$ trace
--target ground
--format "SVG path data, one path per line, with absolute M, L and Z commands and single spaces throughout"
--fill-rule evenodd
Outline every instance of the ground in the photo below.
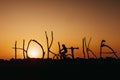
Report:
M 21 59 L 13 60 L 15 59 L 7 60 L 0 60 L 0 71 L 2 76 L 0 77 L 7 78 L 9 77 L 2 77 L 4 76 L 10 76 L 9 78 L 14 79 L 36 79 L 69 79 L 82 79 L 80 78 L 87 79 L 89 75 L 90 77 L 88 78 L 92 79 L 96 78 L 95 77 L 103 79 L 106 77 L 111 78 L 111 77 L 115 79 L 120 71 L 120 60 L 118 59 L 111 58 L 101 59 L 84 59 L 78 58 L 73 60 L 73 59 L 60 60 L 44 59 L 39 59 L 33 58 L 35 59 Z

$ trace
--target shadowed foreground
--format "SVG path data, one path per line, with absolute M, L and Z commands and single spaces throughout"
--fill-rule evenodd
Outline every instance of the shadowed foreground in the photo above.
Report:
M 22 60 L 20 59 L 16 60 L 12 59 L 8 61 L 4 60 L 0 60 L 0 69 L 1 75 L 7 76 L 11 76 L 9 78 L 14 79 L 57 79 L 69 79 L 67 78 L 77 79 L 86 78 L 87 80 L 87 76 L 90 76 L 91 79 L 97 77 L 103 79 L 103 77 L 107 77 L 108 75 L 108 78 L 113 77 L 116 78 L 118 73 L 120 72 L 120 60 L 118 59 L 111 58 L 101 59 L 83 59 L 80 58 L 72 60 L 73 59 L 60 60 L 44 59 L 45 60 L 39 59 L 26 59 Z M 8 78 L 9 77 L 5 77 L 1 76 L 1 77 L 6 78 Z M 114 76 L 115 74 L 115 77 Z

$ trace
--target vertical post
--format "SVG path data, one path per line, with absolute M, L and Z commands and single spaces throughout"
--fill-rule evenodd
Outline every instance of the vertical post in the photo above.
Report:
M 105 40 L 103 40 L 101 41 L 100 50 L 100 58 L 102 58 L 102 48 L 104 45 Z
M 72 59 L 74 59 L 74 51 L 73 53 L 74 48 L 72 47 L 71 47 Z
M 25 40 L 23 40 L 23 56 L 25 60 L 25 46 L 24 48 L 25 44 Z
M 61 51 L 60 42 L 58 42 L 59 53 L 60 55 L 60 59 L 62 59 L 61 53 L 60 49 Z
M 71 50 L 72 59 L 76 59 L 74 57 L 74 49 L 79 49 L 77 46 L 76 48 L 71 46 L 72 47 L 66 49 L 71 49 Z
M 84 48 L 85 43 L 84 45 L 85 41 L 85 38 L 83 38 L 82 42 L 83 46 L 83 50 L 84 60 L 86 58 Z
M 46 30 L 45 32 L 47 43 L 47 57 L 49 60 L 49 43 L 48 38 Z
M 90 58 L 89 55 L 89 50 L 91 49 L 87 48 L 86 49 L 86 53 L 87 51 L 88 60 Z
M 52 47 L 53 39 L 53 31 L 51 31 L 51 35 L 52 39 L 50 45 L 48 39 L 47 32 L 45 30 L 45 33 L 47 41 L 47 55 L 48 53 L 47 57 L 49 60 L 49 52 L 51 52 L 53 51 L 50 51 L 51 45 Z
M 100 58 L 102 58 L 102 45 L 100 45 Z
M 90 43 L 92 38 L 90 38 L 88 43 L 88 47 L 87 44 L 86 45 L 87 54 L 88 56 L 88 60 L 90 58 L 89 55 L 89 51 L 93 51 L 89 48 Z M 86 43 L 86 39 L 85 42 Z
M 17 59 L 17 41 L 15 41 L 15 59 Z
M 88 59 L 89 59 L 89 49 L 90 51 L 89 46 L 89 42 L 87 47 L 86 37 L 84 41 L 85 43 L 86 51 Z

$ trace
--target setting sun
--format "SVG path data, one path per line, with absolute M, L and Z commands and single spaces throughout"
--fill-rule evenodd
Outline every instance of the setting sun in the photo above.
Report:
M 27 79 L 27 80 L 31 79 L 35 80 L 37 79 L 46 80 L 44 79 L 50 80 L 56 77 L 60 79 L 83 79 L 88 78 L 89 80 L 97 77 L 101 79 L 107 78 L 107 79 L 112 77 L 115 80 L 115 78 L 119 77 L 117 73 L 120 72 L 120 0 L 0 0 L 0 74 L 1 72 L 0 79 L 4 79 L 11 78 L 11 80 L 16 79 Z
M 120 4 L 119 0 L 67 0 L 0 0 L 0 52 L 0 58 L 10 60 L 8 59 L 14 58 L 14 57 L 18 59 L 19 58 L 23 59 L 23 50 L 22 52 L 23 44 L 23 38 L 25 41 L 24 48 L 27 49 L 28 44 L 27 44 L 29 40 L 33 39 L 35 40 L 31 41 L 30 46 L 27 52 L 28 56 L 32 58 L 34 57 L 41 58 L 43 54 L 45 51 L 44 58 L 48 58 L 48 52 L 47 48 L 48 46 L 46 40 L 47 42 L 46 34 L 45 36 L 45 31 L 48 32 L 48 40 L 49 46 L 51 46 L 50 50 L 55 53 L 58 53 L 58 40 L 61 44 L 64 43 L 67 47 L 76 46 L 74 47 L 79 47 L 79 50 L 75 50 L 75 57 L 79 57 L 83 58 L 84 57 L 82 53 L 82 40 L 85 36 L 87 40 L 86 44 L 91 36 L 92 40 L 90 44 L 90 49 L 95 53 L 98 58 L 100 54 L 100 43 L 102 39 L 106 40 L 109 46 L 111 46 L 118 53 L 120 53 L 120 42 L 119 44 L 120 36 L 119 38 L 120 30 Z M 53 44 L 51 44 L 51 41 L 52 37 L 50 33 L 52 31 L 54 32 L 53 39 Z M 16 40 L 17 42 L 16 48 L 20 48 L 18 49 L 13 48 L 11 47 L 16 47 L 14 46 Z M 54 55 L 50 53 L 50 57 L 51 59 Z
M 35 58 L 39 56 L 39 51 L 35 48 L 33 48 L 29 50 L 29 57 L 31 57 Z
M 28 56 L 31 58 L 41 58 L 42 54 L 41 55 L 42 52 L 40 47 L 38 47 L 40 46 L 34 43 L 30 43 L 32 44 L 29 46 L 28 52 Z

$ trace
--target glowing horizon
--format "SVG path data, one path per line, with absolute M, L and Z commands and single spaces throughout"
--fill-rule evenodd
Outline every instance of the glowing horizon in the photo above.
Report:
M 82 40 L 85 36 L 88 42 L 90 38 L 91 37 L 92 37 L 91 44 L 90 42 L 90 47 L 96 54 L 99 57 L 100 44 L 102 39 L 105 39 L 107 44 L 111 46 L 118 54 L 119 56 L 120 50 L 119 36 L 120 32 L 120 15 L 119 17 L 120 11 L 120 7 L 119 3 L 120 3 L 118 0 L 91 0 L 93 1 L 85 0 L 62 0 L 64 1 L 56 0 L 33 0 L 27 1 L 29 0 L 19 1 L 21 0 L 13 1 L 15 0 L 7 1 L 1 0 L 0 3 L 0 12 L 1 10 L 0 17 L 1 17 L 0 21 L 0 25 L 1 29 L 0 34 L 1 39 L 0 40 L 0 59 L 9 59 L 14 58 L 14 49 L 11 48 L 14 47 L 15 41 L 19 42 L 18 43 L 17 47 L 22 47 L 23 42 L 22 44 L 23 39 L 25 39 L 25 44 L 27 47 L 27 44 L 30 39 L 34 39 L 41 43 L 43 46 L 47 56 L 47 49 L 45 33 L 43 32 L 47 31 L 48 33 L 49 40 L 51 40 L 51 31 L 55 32 L 54 33 L 54 40 L 51 49 L 53 52 L 58 53 L 58 42 L 59 40 L 61 44 L 65 43 L 67 47 L 71 47 L 71 46 L 75 47 L 79 47 L 79 50 L 75 50 L 75 56 L 78 57 L 83 57 L 82 48 Z M 22 56 L 22 51 L 19 51 L 18 54 L 20 58 L 24 56 Z

